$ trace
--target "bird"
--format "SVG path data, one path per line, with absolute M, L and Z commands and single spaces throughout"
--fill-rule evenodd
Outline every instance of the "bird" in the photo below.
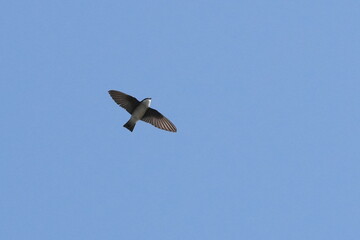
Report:
M 171 132 L 177 132 L 177 129 L 173 123 L 159 112 L 156 110 L 150 107 L 151 102 L 152 98 L 145 98 L 140 103 L 136 98 L 122 92 L 115 90 L 109 90 L 108 92 L 112 98 L 120 107 L 124 108 L 127 112 L 131 114 L 129 121 L 122 126 L 126 128 L 130 131 L 133 132 L 135 126 L 138 121 L 141 120 L 151 124 L 157 128 Z

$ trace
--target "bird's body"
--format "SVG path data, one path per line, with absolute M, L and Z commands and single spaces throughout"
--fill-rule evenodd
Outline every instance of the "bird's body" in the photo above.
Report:
M 150 107 L 151 99 L 147 98 L 149 99 L 144 99 L 134 110 L 129 121 L 123 126 L 126 128 L 130 130 L 130 131 L 134 131 L 133 130 L 137 121 L 141 120 L 148 108 Z
M 132 132 L 137 122 L 137 121 L 141 120 L 149 123 L 159 128 L 167 131 L 176 132 L 177 130 L 174 124 L 169 121 L 169 120 L 156 110 L 149 107 L 151 103 L 151 98 L 146 98 L 140 102 L 135 98 L 131 96 L 121 92 L 114 90 L 110 90 L 109 93 L 115 102 L 126 110 L 132 115 L 128 122 L 123 126 Z

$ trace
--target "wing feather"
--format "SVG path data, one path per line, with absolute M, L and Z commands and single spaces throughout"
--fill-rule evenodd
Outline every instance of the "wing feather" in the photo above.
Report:
M 119 91 L 113 90 L 109 90 L 111 91 L 108 91 L 113 100 L 120 106 L 124 108 L 128 113 L 132 114 L 132 113 L 136 107 L 140 102 L 135 98 L 131 96 L 126 94 Z
M 168 119 L 155 109 L 149 108 L 146 112 L 141 120 L 151 124 L 156 127 L 161 129 L 164 130 L 172 132 L 177 132 L 177 130 L 174 124 Z

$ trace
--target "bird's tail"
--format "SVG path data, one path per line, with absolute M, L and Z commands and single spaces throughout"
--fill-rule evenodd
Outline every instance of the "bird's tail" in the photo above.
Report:
M 123 125 L 123 127 L 127 128 L 128 130 L 132 132 L 135 126 L 136 122 L 133 122 L 131 118 L 128 122 Z

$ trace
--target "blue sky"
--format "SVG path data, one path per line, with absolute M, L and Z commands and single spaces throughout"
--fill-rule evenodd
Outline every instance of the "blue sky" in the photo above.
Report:
M 155 1 L 36 1 L 7 1 L 0 4 L 0 67 L 1 106 L 0 135 L 0 239 L 95 239 L 277 239 L 360 239 L 360 126 L 360 67 L 360 1 L 354 1 Z M 111 89 L 119 90 L 139 98 L 152 97 L 152 105 L 170 119 L 179 129 L 175 134 L 160 130 L 143 122 L 138 123 L 133 134 L 121 126 L 129 119 L 128 113 L 116 105 L 106 92 Z

